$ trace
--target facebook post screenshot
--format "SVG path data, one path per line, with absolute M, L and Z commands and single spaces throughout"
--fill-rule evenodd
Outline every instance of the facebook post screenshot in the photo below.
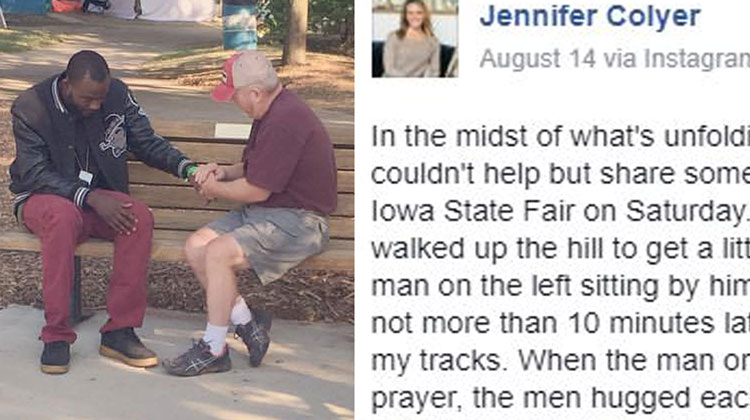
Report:
M 581 2 L 432 0 L 375 1 L 357 3 L 356 186 L 356 417 L 363 419 L 741 419 L 750 416 L 748 335 L 750 331 L 750 248 L 749 151 L 750 123 L 743 102 L 749 91 L 748 5 L 726 1 Z
M 750 4 L 725 0 L 577 1 L 523 0 L 0 0 L 0 356 L 0 420 L 136 419 L 589 420 L 652 419 L 717 420 L 750 418 L 750 125 L 745 104 L 750 94 Z

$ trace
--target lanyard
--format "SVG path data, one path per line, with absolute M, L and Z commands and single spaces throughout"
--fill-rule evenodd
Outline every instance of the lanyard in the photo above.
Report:
M 80 169 L 88 173 L 90 160 L 90 145 L 87 145 L 86 158 L 86 165 L 84 169 L 84 167 L 81 163 L 81 162 L 78 156 L 77 150 L 75 150 L 75 157 Z

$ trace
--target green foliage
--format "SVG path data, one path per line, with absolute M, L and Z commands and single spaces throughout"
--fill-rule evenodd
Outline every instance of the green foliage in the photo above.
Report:
M 64 41 L 62 36 L 50 34 L 49 32 L 37 30 L 30 31 L 24 30 L 3 29 L 0 24 L 0 52 L 5 53 L 10 53 L 26 51 L 34 48 L 47 46 Z
M 343 43 L 345 34 L 350 29 L 353 34 L 354 0 L 309 0 L 308 30 L 313 33 L 329 35 L 334 34 L 341 34 Z M 258 31 L 260 37 L 274 41 L 283 41 L 286 29 L 288 0 L 258 0 L 257 5 L 259 22 Z
M 310 0 L 309 29 L 314 32 L 325 34 L 339 34 L 342 30 L 342 26 L 349 22 L 353 23 L 354 11 L 354 4 L 353 0 Z
M 283 39 L 284 30 L 286 26 L 286 16 L 287 0 L 258 0 L 256 4 L 257 9 L 258 25 L 257 31 L 260 38 L 267 40 L 278 41 Z

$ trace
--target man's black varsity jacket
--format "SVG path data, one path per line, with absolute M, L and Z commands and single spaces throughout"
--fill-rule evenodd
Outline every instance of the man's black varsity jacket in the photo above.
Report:
M 80 180 L 76 167 L 74 124 L 73 116 L 60 98 L 58 83 L 65 75 L 61 74 L 50 78 L 22 93 L 15 101 L 11 110 L 16 146 L 16 157 L 10 168 L 11 181 L 10 189 L 16 196 L 14 209 L 33 193 L 55 194 L 71 199 L 78 207 L 83 207 L 90 189 Z M 107 95 L 99 111 L 85 120 L 87 137 L 92 155 L 108 187 L 128 194 L 127 150 L 131 152 L 139 159 L 148 165 L 162 170 L 184 179 L 192 161 L 154 132 L 147 117 L 128 88 L 122 81 L 113 78 Z

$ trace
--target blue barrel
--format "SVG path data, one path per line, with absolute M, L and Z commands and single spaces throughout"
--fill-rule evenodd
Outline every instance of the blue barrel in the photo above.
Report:
M 46 14 L 50 8 L 51 0 L 0 0 L 0 6 L 2 6 L 3 12 L 7 14 Z
M 257 33 L 256 0 L 224 0 L 222 12 L 223 18 L 223 45 L 225 50 L 253 50 L 257 49 Z

